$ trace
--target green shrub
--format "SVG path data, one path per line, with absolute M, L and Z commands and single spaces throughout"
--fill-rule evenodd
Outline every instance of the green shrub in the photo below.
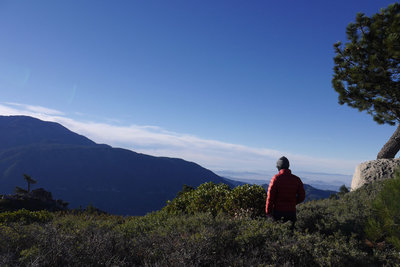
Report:
M 264 213 L 265 193 L 256 186 L 246 186 L 231 190 L 226 187 L 209 183 L 195 190 L 189 189 L 183 192 L 166 207 L 161 211 L 138 217 L 125 217 L 86 212 L 72 212 L 43 213 L 42 217 L 38 213 L 25 211 L 0 213 L 0 262 L 0 266 L 349 266 L 393 266 L 400 261 L 400 254 L 392 246 L 376 247 L 368 247 L 365 243 L 364 228 L 366 220 L 374 214 L 372 202 L 381 187 L 380 183 L 367 185 L 354 192 L 347 193 L 339 199 L 312 201 L 298 206 L 298 220 L 295 232 L 290 230 L 290 223 L 278 223 L 260 216 L 254 216 L 246 212 L 236 216 L 229 210 L 246 209 L 253 206 Z M 211 206 L 216 204 L 217 199 L 224 205 Z
M 254 217 L 259 216 L 265 216 L 265 207 L 267 194 L 263 187 L 258 185 L 250 185 L 246 184 L 244 185 L 235 187 L 232 191 L 230 191 L 226 199 L 225 206 L 224 204 L 225 211 L 234 216 L 241 216 L 241 215 Z
M 355 191 L 350 192 L 343 195 L 339 199 L 332 198 L 314 201 L 310 201 L 306 203 L 298 205 L 297 212 L 297 219 L 296 226 L 299 231 L 306 231 L 313 233 L 318 232 L 327 235 L 331 235 L 337 232 L 340 232 L 348 236 L 355 234 L 360 238 L 364 237 L 364 228 L 366 222 L 372 213 L 372 203 L 378 193 L 382 187 L 382 182 L 376 182 L 369 184 L 367 184 Z
M 168 202 L 166 206 L 163 210 L 171 214 L 178 214 L 182 213 L 189 214 L 193 214 L 205 212 L 209 212 L 215 216 L 219 213 L 224 212 L 234 216 L 262 216 L 265 212 L 265 206 L 266 192 L 261 186 L 255 185 L 244 185 L 231 189 L 227 184 L 215 184 L 210 182 L 202 184 L 195 190 L 185 190 L 179 194 L 174 200 Z
M 391 244 L 400 252 L 400 172 L 396 172 L 395 178 L 386 180 L 382 189 L 376 198 L 373 202 L 373 214 L 369 219 L 366 228 L 367 237 L 375 243 L 385 241 Z
M 53 219 L 53 214 L 50 212 L 45 210 L 39 211 L 30 211 L 23 209 L 20 210 L 11 212 L 4 212 L 0 213 L 0 223 L 9 223 L 16 222 L 20 223 L 29 224 L 36 222 L 40 223 L 44 223 L 49 221 Z
M 177 196 L 174 200 L 168 201 L 166 206 L 164 210 L 171 214 L 178 214 L 182 213 L 193 214 L 201 212 L 209 212 L 215 215 L 220 212 L 224 211 L 224 205 L 226 198 L 229 193 L 230 189 L 228 185 L 224 184 L 216 184 L 212 182 L 208 182 L 200 185 L 197 189 L 184 191 Z

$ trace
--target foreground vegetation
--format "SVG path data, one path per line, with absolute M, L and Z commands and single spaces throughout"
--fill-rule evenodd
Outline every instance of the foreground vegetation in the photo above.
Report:
M 0 213 L 0 266 L 7 266 L 196 266 L 295 266 L 342 266 L 351 264 L 359 266 L 395 266 L 400 264 L 400 251 L 397 245 L 398 237 L 399 209 L 392 214 L 379 212 L 388 189 L 395 187 L 391 184 L 382 190 L 382 183 L 365 186 L 360 190 L 329 199 L 309 202 L 298 206 L 298 219 L 295 232 L 291 231 L 288 224 L 276 223 L 260 215 L 261 205 L 249 206 L 259 194 L 266 194 L 257 186 L 244 186 L 231 190 L 225 186 L 208 183 L 196 189 L 186 187 L 175 200 L 169 203 L 163 210 L 140 217 L 125 217 L 101 214 L 94 209 L 83 211 L 56 212 L 40 211 L 33 212 L 25 210 Z M 236 212 L 228 212 L 230 208 Z M 396 183 L 400 189 L 400 182 Z M 394 223 L 391 227 L 390 220 Z

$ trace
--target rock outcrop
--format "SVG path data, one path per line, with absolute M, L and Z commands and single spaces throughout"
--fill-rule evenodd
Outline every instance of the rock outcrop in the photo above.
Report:
M 352 180 L 351 189 L 352 191 L 357 189 L 363 185 L 374 181 L 387 179 L 389 178 L 393 178 L 395 172 L 400 166 L 400 157 L 395 159 L 379 159 L 365 162 L 358 165 L 355 170 Z

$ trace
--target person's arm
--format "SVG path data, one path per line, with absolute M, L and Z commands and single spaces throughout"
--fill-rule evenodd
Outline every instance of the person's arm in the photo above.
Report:
M 297 204 L 298 204 L 304 201 L 305 199 L 305 193 L 304 186 L 300 178 L 299 179 L 298 178 L 299 182 L 297 193 L 297 201 L 296 199 Z
M 270 184 L 269 185 L 266 202 L 266 214 L 268 215 L 272 215 L 272 212 L 274 207 L 276 195 L 276 180 L 275 175 L 271 180 Z

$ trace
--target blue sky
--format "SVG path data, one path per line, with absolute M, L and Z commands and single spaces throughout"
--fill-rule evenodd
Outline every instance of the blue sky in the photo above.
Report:
M 179 157 L 196 162 L 215 171 L 224 170 L 270 172 L 274 170 L 277 157 L 287 154 L 294 170 L 302 171 L 352 174 L 357 163 L 374 159 L 379 150 L 395 130 L 393 126 L 377 125 L 368 114 L 337 104 L 337 95 L 331 85 L 333 62 L 333 44 L 340 40 L 345 41 L 345 27 L 355 19 L 357 11 L 372 15 L 394 1 L 359 0 L 317 1 L 168 1 L 97 1 L 0 1 L 0 115 L 25 114 L 62 123 L 72 130 L 86 135 L 96 141 L 155 155 Z

